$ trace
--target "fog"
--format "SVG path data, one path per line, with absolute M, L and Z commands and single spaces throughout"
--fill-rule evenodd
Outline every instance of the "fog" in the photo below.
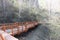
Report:
M 60 12 L 60 0 L 38 0 L 40 8 L 41 8 L 49 10 L 56 12 L 56 11 L 59 12 Z
M 50 33 L 50 36 L 49 36 L 51 40 L 58 40 L 60 38 L 60 31 L 59 30 L 60 30 L 60 5 L 59 5 L 60 4 L 60 0 L 17 0 L 17 1 L 16 0 L 0 0 L 0 23 L 25 22 L 25 21 L 37 21 L 43 25 L 45 25 L 46 27 L 49 28 L 49 30 L 51 30 L 51 33 L 49 32 Z M 45 29 L 42 29 L 45 30 Z M 44 28 L 44 27 L 43 27 Z

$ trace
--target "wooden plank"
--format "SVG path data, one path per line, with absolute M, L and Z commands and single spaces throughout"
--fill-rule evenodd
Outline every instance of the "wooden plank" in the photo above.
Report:
M 3 36 L 5 40 L 18 40 L 18 39 L 5 32 L 1 30 L 0 29 L 0 34 L 2 34 L 2 38 Z M 1 39 L 1 38 L 0 37 L 0 39 Z

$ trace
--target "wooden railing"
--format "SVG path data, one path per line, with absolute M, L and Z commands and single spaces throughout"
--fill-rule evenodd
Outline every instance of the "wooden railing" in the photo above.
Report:
M 0 40 L 5 40 L 5 39 L 1 33 L 0 36 Z

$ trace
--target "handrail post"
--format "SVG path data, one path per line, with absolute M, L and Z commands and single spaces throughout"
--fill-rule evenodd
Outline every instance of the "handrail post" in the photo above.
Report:
M 14 36 L 13 30 L 13 26 L 10 26 L 10 27 L 12 31 L 12 36 Z
M 1 40 L 5 40 L 5 39 L 1 33 L 0 36 Z
M 5 23 L 3 26 L 3 29 L 5 32 L 6 28 Z

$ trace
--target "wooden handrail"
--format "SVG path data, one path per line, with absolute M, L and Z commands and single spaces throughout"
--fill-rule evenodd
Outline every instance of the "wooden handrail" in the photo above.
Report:
M 5 39 L 2 35 L 1 33 L 0 36 L 1 40 L 5 40 Z

